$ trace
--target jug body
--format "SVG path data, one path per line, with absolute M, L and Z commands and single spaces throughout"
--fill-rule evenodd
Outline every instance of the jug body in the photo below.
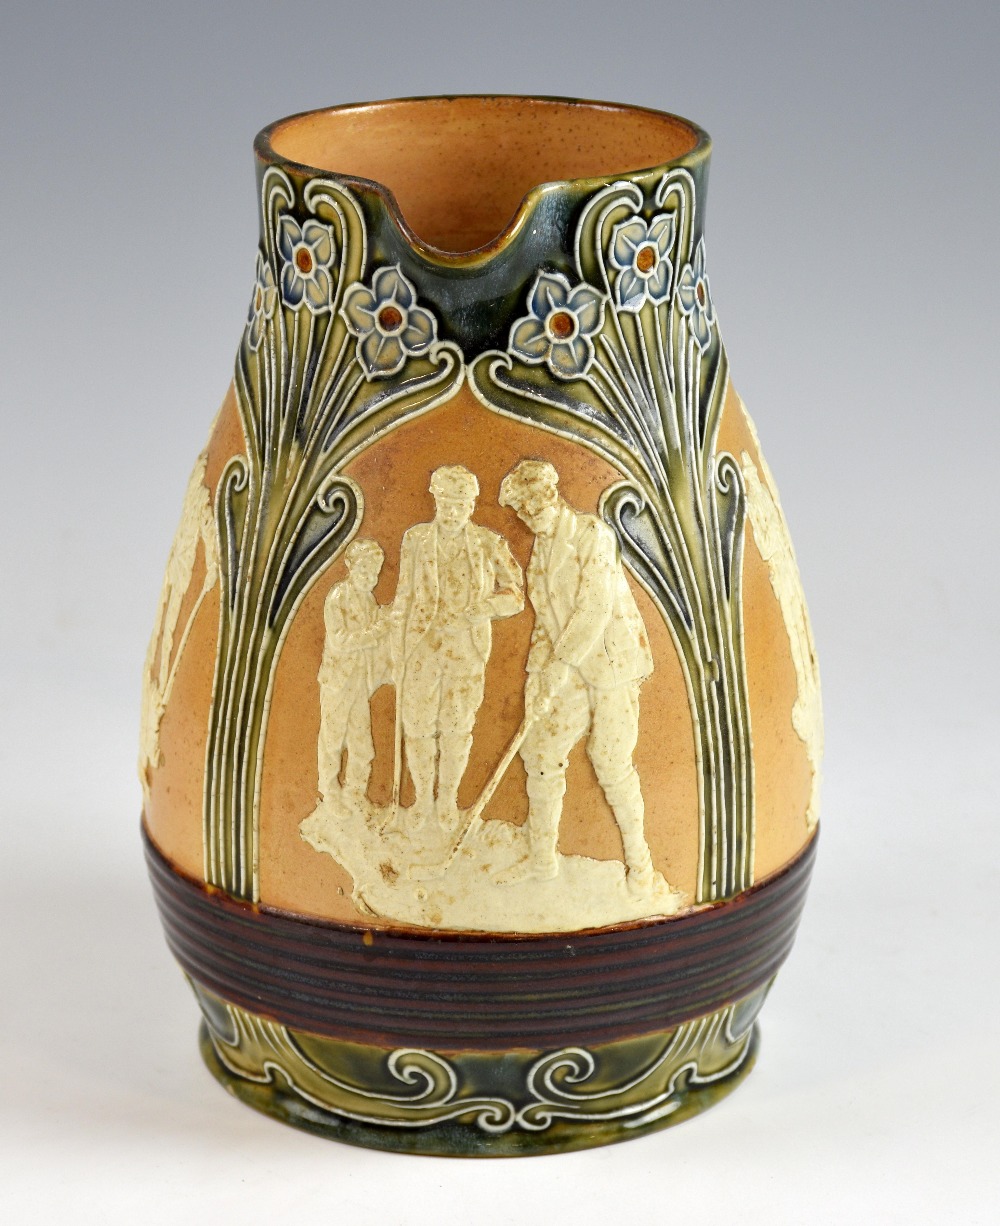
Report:
M 822 728 L 815 651 L 787 528 L 753 425 L 732 384 L 707 274 L 703 218 L 710 142 L 694 124 L 654 111 L 564 100 L 482 97 L 409 100 L 309 113 L 273 124 L 256 141 L 261 232 L 252 294 L 229 391 L 189 482 L 145 669 L 140 765 L 147 858 L 168 939 L 203 1009 L 201 1049 L 212 1072 L 242 1100 L 292 1124 L 354 1143 L 418 1152 L 499 1155 L 570 1149 L 631 1137 L 682 1119 L 726 1094 L 753 1065 L 759 1008 L 793 938 L 814 857 Z

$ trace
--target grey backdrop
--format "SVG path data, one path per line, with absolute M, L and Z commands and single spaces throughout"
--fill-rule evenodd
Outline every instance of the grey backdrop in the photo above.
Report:
M 984 1222 L 996 1220 L 998 855 L 997 418 L 1000 10 L 994 2 L 678 3 L 642 0 L 481 3 L 6 3 L 0 13 L 3 190 L 0 194 L 0 467 L 0 816 L 1 984 L 0 1204 L 8 1221 L 185 1222 L 272 1220 L 410 1223 L 541 1221 Z M 676 1129 L 614 1149 L 527 1163 L 451 1164 L 353 1151 L 283 1129 L 229 1100 L 202 1069 L 195 1050 L 196 1008 L 162 941 L 140 859 L 135 768 L 140 667 L 186 478 L 228 381 L 252 278 L 256 220 L 250 141 L 264 122 L 309 106 L 421 93 L 487 91 L 575 94 L 665 107 L 698 120 L 715 138 L 708 225 L 709 268 L 736 384 L 757 421 L 798 549 L 824 672 L 828 741 L 820 860 L 799 940 L 766 1008 L 759 1068 L 726 1104 Z

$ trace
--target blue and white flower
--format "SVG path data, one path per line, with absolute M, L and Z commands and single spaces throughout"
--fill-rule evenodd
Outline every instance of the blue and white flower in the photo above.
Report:
M 638 312 L 647 301 L 659 304 L 667 300 L 670 292 L 673 267 L 668 255 L 674 243 L 675 221 L 673 214 L 665 213 L 654 217 L 648 223 L 640 217 L 635 217 L 615 227 L 612 238 L 611 263 L 620 270 L 615 285 L 615 296 L 618 306 L 627 311 Z
M 529 314 L 515 322 L 510 332 L 509 347 L 522 361 L 537 365 L 546 363 L 552 374 L 565 379 L 580 377 L 586 373 L 594 359 L 594 346 L 591 338 L 603 324 L 605 299 L 596 289 L 584 283 L 572 288 L 568 279 L 560 273 L 540 273 L 528 298 Z
M 389 376 L 399 371 L 408 357 L 425 353 L 437 339 L 437 323 L 430 311 L 417 305 L 415 288 L 397 266 L 380 267 L 374 275 L 370 286 L 359 283 L 351 285 L 345 293 L 341 312 L 351 333 L 358 337 L 357 356 L 369 379 Z
M 248 341 L 251 349 L 255 351 L 259 349 L 263 339 L 267 320 L 272 317 L 276 306 L 277 292 L 275 277 L 270 264 L 258 249 L 255 284 L 248 312 Z
M 715 314 L 705 269 L 705 256 L 704 239 L 698 243 L 692 262 L 682 270 L 677 287 L 677 295 L 681 311 L 688 317 L 690 329 L 701 351 L 705 351 L 710 341 L 712 328 L 715 323 Z
M 283 214 L 279 221 L 277 236 L 278 249 L 283 262 L 281 273 L 281 297 L 286 306 L 297 309 L 303 302 L 314 315 L 330 310 L 333 288 L 331 268 L 335 255 L 335 246 L 332 228 L 314 219 L 306 220 L 301 226 L 291 215 Z

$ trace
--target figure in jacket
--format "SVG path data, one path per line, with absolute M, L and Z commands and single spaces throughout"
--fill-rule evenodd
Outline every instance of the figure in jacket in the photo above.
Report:
M 558 471 L 549 463 L 525 459 L 504 479 L 500 489 L 500 505 L 509 506 L 536 536 L 527 572 L 527 592 L 536 618 L 526 667 L 525 714 L 529 727 L 520 752 L 528 776 L 530 854 L 497 879 L 501 884 L 554 878 L 558 873 L 557 842 L 570 750 L 586 734 L 587 753 L 620 830 L 630 888 L 643 892 L 653 885 L 653 869 L 644 831 L 644 804 L 633 756 L 638 737 L 640 684 L 654 669 L 645 628 L 621 565 L 614 532 L 596 516 L 576 511 L 558 495 Z
M 444 828 L 452 828 L 458 820 L 458 791 L 471 751 L 473 726 L 484 695 L 485 672 L 492 645 L 492 620 L 518 614 L 523 608 L 523 575 L 503 537 L 470 521 L 479 491 L 477 478 L 462 466 L 446 466 L 434 470 L 429 487 L 435 503 L 434 520 L 408 528 L 401 543 L 399 582 L 393 604 L 397 694 L 400 708 L 407 766 L 414 785 L 415 800 L 406 822 L 416 832 L 433 813 Z
M 365 811 L 374 752 L 370 700 L 375 690 L 389 679 L 389 621 L 385 611 L 379 607 L 373 595 L 384 561 L 383 549 L 375 540 L 363 539 L 352 542 L 344 553 L 349 576 L 330 590 L 324 605 L 325 636 L 323 657 L 319 673 L 321 718 L 318 746 L 319 791 L 322 797 L 347 812 Z M 343 770 L 343 788 L 339 780 Z

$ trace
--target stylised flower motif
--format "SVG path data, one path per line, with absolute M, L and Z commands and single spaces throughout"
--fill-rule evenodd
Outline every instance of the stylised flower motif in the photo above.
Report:
M 313 219 L 306 220 L 302 226 L 288 214 L 283 214 L 279 221 L 277 237 L 278 247 L 283 263 L 281 274 L 281 295 L 284 303 L 294 309 L 304 303 L 315 314 L 330 310 L 333 286 L 330 268 L 336 253 L 332 228 Z
M 417 305 L 415 288 L 396 265 L 379 268 L 374 274 L 370 287 L 359 283 L 350 286 L 345 293 L 341 311 L 351 332 L 358 337 L 357 356 L 369 379 L 392 375 L 402 367 L 407 357 L 426 352 L 436 339 L 437 322 L 430 311 Z
M 584 283 L 572 288 L 567 278 L 560 273 L 540 273 L 528 298 L 529 315 L 516 321 L 511 330 L 509 344 L 515 354 L 529 364 L 546 363 L 553 374 L 568 379 L 584 375 L 594 359 L 594 346 L 590 337 L 600 329 L 604 314 L 604 298 L 596 289 Z
M 615 299 L 622 309 L 637 312 L 647 300 L 657 304 L 664 302 L 669 295 L 673 267 L 668 255 L 674 241 L 675 219 L 671 214 L 660 214 L 647 223 L 641 218 L 635 217 L 615 227 L 612 240 L 611 263 L 620 270 L 615 285 Z
M 248 311 L 248 339 L 251 349 L 257 351 L 263 339 L 266 322 L 273 315 L 277 297 L 277 290 L 274 274 L 269 262 L 266 261 L 259 250 L 257 255 L 256 278 L 253 293 Z
M 708 278 L 705 273 L 705 258 L 704 239 L 698 243 L 692 262 L 684 267 L 678 282 L 677 294 L 682 312 L 689 317 L 689 325 L 700 350 L 704 352 L 710 342 L 712 326 L 715 322 L 715 315 L 710 293 Z

